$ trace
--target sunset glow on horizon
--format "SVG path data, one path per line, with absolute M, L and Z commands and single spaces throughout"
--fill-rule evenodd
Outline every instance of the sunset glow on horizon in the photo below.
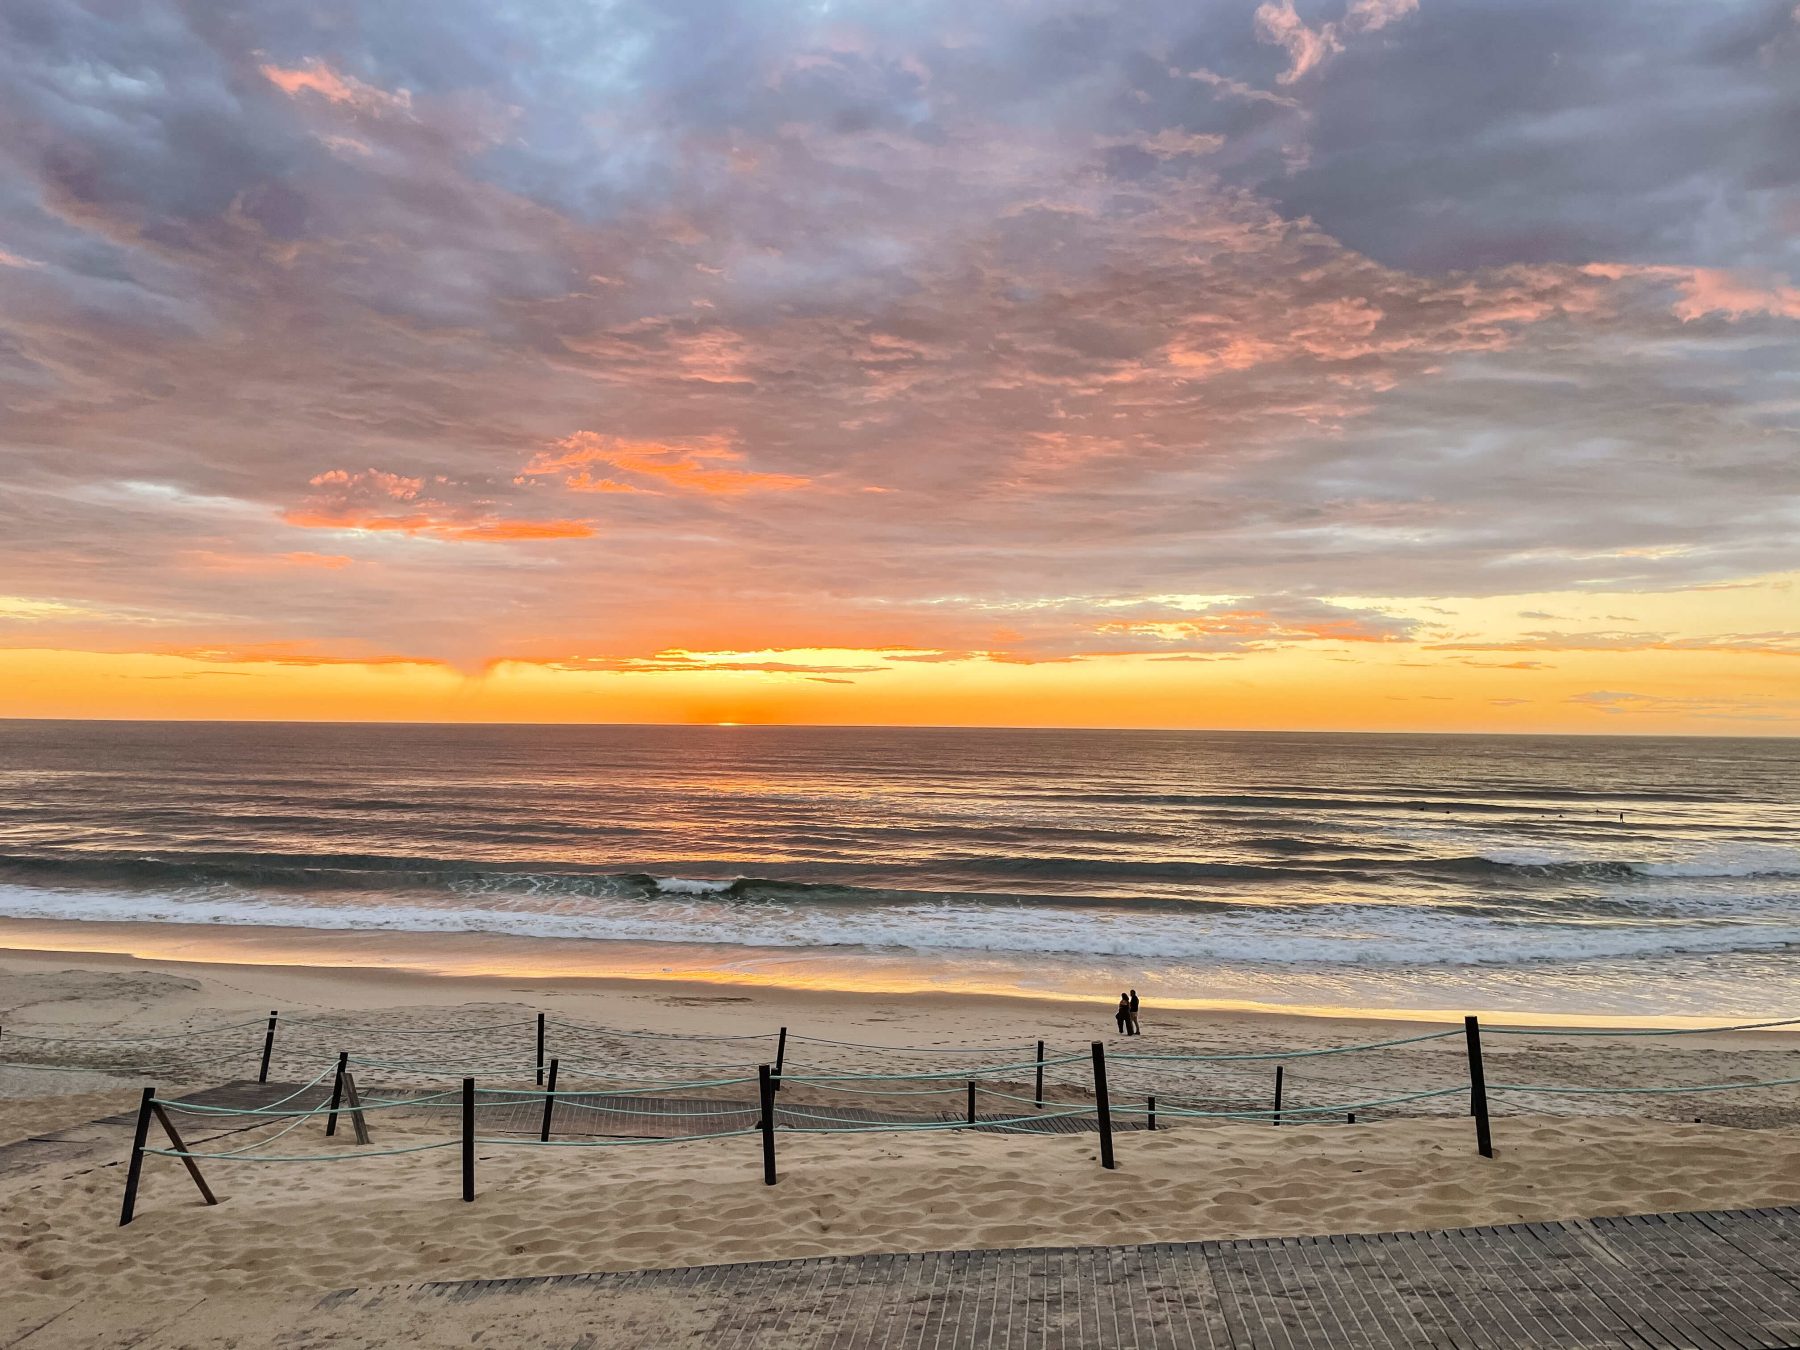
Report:
M 0 717 L 977 725 L 1745 735 L 1800 735 L 1800 104 L 1800 11 L 1789 2 L 1602 6 L 1457 0 L 925 6 L 551 2 L 515 10 L 456 0 L 396 18 L 357 0 L 328 13 L 248 2 L 228 26 L 164 0 L 103 23 L 71 0 L 31 0 L 0 18 L 0 454 Z

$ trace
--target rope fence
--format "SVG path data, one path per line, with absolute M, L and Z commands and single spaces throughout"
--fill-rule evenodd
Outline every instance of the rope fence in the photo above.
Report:
M 1546 1081 L 1557 1041 L 1572 1037 L 1675 1037 L 1800 1027 L 1800 1017 L 1702 1028 L 1633 1029 L 1484 1026 L 1472 1015 L 1460 1027 L 1352 1044 L 1241 1051 L 1107 1051 L 1100 1041 L 1075 1051 L 1045 1042 L 979 1046 L 882 1045 L 773 1030 L 717 1037 L 623 1030 L 551 1016 L 440 1025 L 401 1020 L 376 1025 L 274 1011 L 260 1018 L 172 1033 L 56 1035 L 0 1027 L 0 1067 L 60 1073 L 151 1074 L 189 1083 L 225 1065 L 255 1066 L 255 1088 L 274 1086 L 282 1095 L 238 1105 L 143 1092 L 120 1222 L 131 1222 L 145 1156 L 179 1159 L 208 1203 L 217 1203 L 199 1168 L 241 1162 L 301 1165 L 460 1150 L 464 1198 L 474 1200 L 476 1154 L 483 1148 L 598 1148 L 758 1137 L 766 1183 L 777 1184 L 776 1135 L 940 1132 L 1094 1133 L 1102 1167 L 1115 1168 L 1114 1128 L 1151 1130 L 1189 1123 L 1354 1124 L 1373 1115 L 1454 1113 L 1472 1119 L 1478 1155 L 1494 1157 L 1492 1116 L 1564 1098 L 1584 1101 L 1765 1091 L 1800 1086 L 1787 1060 L 1766 1076 L 1685 1085 Z M 427 1123 L 452 1109 L 461 1115 L 459 1137 L 371 1143 L 370 1120 Z M 1516 1069 L 1489 1083 L 1483 1056 L 1483 1037 L 1502 1037 Z M 317 1152 L 294 1147 L 316 1120 L 330 1144 Z M 192 1148 L 178 1134 L 177 1118 L 211 1135 Z M 351 1121 L 354 1143 L 335 1142 L 340 1118 Z M 381 1081 L 380 1090 L 363 1093 L 357 1074 Z M 256 1137 L 225 1148 L 215 1143 L 246 1132 Z M 168 1143 L 150 1143 L 151 1124 L 160 1124 Z

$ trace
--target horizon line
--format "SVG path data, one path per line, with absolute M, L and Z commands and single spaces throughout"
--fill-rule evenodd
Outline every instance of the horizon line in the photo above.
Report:
M 1050 724 L 833 723 L 733 721 L 639 722 L 498 720 L 463 721 L 388 719 L 137 717 L 0 715 L 0 723 L 49 723 L 163 725 L 469 728 L 562 728 L 738 730 L 776 729 L 866 731 L 1068 732 L 1076 733 L 1305 736 L 1310 735 L 1388 737 L 1480 737 L 1514 739 L 1583 739 L 1800 741 L 1800 734 L 1780 733 L 1427 730 L 1388 729 L 1066 725 Z

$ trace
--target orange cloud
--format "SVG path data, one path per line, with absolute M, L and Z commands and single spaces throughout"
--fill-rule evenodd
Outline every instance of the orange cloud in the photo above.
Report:
M 404 89 L 391 93 L 337 72 L 316 58 L 297 67 L 285 68 L 270 64 L 258 67 L 265 78 L 292 98 L 307 93 L 319 95 L 331 103 L 350 107 L 361 112 L 411 114 L 411 93 Z
M 460 542 L 505 542 L 593 537 L 595 530 L 584 522 L 575 520 L 479 519 L 471 521 L 420 514 L 401 516 L 380 516 L 351 511 L 332 512 L 291 510 L 281 515 L 285 523 L 300 528 L 393 532 Z
M 488 514 L 488 504 L 457 505 L 435 500 L 424 493 L 424 479 L 372 469 L 354 472 L 335 468 L 313 476 L 308 485 L 319 490 L 300 506 L 282 513 L 285 523 L 300 528 L 392 532 L 458 542 L 508 542 L 592 537 L 595 531 L 584 521 L 565 519 L 542 520 L 500 517 Z M 404 503 L 409 509 L 401 513 L 393 510 L 393 503 Z
M 316 475 L 308 481 L 310 486 L 337 490 L 346 494 L 360 492 L 408 501 L 417 499 L 423 489 L 423 480 L 371 469 L 352 473 L 346 470 L 334 469 Z
M 582 430 L 553 443 L 555 452 L 541 452 L 521 471 L 528 476 L 560 476 L 564 487 L 577 492 L 639 492 L 649 490 L 595 475 L 595 466 L 605 466 L 622 473 L 650 479 L 674 491 L 716 495 L 733 495 L 769 491 L 791 491 L 808 485 L 811 480 L 800 476 L 715 467 L 718 463 L 740 462 L 744 457 L 722 436 L 709 436 L 685 443 L 625 439 Z
M 382 665 L 437 666 L 443 663 L 428 658 L 387 653 L 341 654 L 324 652 L 306 643 L 290 642 L 271 642 L 245 645 L 164 647 L 150 649 L 144 654 L 172 657 L 211 664 L 269 664 L 283 666 L 378 666 Z

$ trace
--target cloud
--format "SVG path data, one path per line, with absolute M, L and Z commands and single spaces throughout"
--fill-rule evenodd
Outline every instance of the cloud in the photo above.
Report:
M 758 472 L 718 466 L 740 461 L 745 457 L 722 437 L 710 436 L 683 444 L 631 440 L 579 431 L 555 442 L 551 450 L 540 453 L 520 472 L 527 477 L 558 476 L 563 486 L 575 492 L 634 492 L 659 490 L 728 496 L 751 492 L 792 491 L 809 485 L 806 478 L 796 475 Z M 647 488 L 596 475 L 596 471 L 609 469 L 658 484 L 659 488 Z
M 1672 718 L 1745 722 L 1780 722 L 1790 720 L 1795 712 L 1794 700 L 1754 699 L 1723 697 L 1686 697 L 1599 690 L 1570 696 L 1566 702 L 1592 709 L 1610 716 Z
M 405 89 L 388 92 L 336 71 L 322 61 L 313 59 L 297 67 L 285 69 L 274 65 L 262 65 L 259 72 L 285 94 L 292 96 L 315 94 L 333 104 L 345 105 L 356 112 L 410 115 L 412 105 L 411 94 Z
M 1426 650 L 1460 651 L 1651 652 L 1721 652 L 1757 655 L 1800 656 L 1800 632 L 1773 630 L 1753 633 L 1725 633 L 1685 637 L 1662 633 L 1630 632 L 1530 632 L 1521 637 L 1496 641 L 1426 642 Z
M 281 520 L 295 528 L 391 533 L 456 542 L 500 543 L 589 538 L 596 532 L 587 522 L 569 519 L 525 519 L 498 515 L 487 502 L 455 503 L 425 494 L 425 479 L 371 469 L 353 472 L 334 468 L 311 477 L 308 485 L 318 490 L 298 506 L 282 511 Z
M 1727 587 L 1790 567 L 1799 489 L 1793 234 L 1789 15 L 1748 0 L 1696 6 L 1341 0 L 1228 7 L 1149 0 L 1130 14 L 1063 0 L 1025 7 L 582 3 L 501 6 L 446 0 L 397 24 L 353 0 L 329 23 L 249 0 L 223 26 L 184 4 L 109 10 L 38 0 L 0 39 L 0 231 L 11 265 L 0 265 L 0 408 L 8 429 L 0 550 L 8 590 L 90 610 L 53 626 L 100 650 L 158 637 L 191 648 L 409 651 L 474 670 L 505 653 L 643 662 L 666 652 L 897 651 L 865 665 L 1245 656 L 1433 641 L 1432 631 L 1320 596 L 1489 597 Z M 1731 590 L 1687 624 L 1569 636 L 1525 598 L 1538 630 L 1460 633 L 1442 652 L 1763 655 L 1790 647 L 1778 595 Z
M 1255 11 L 1256 32 L 1263 41 L 1282 46 L 1289 55 L 1289 67 L 1277 77 L 1280 83 L 1292 84 L 1344 49 L 1346 35 L 1376 31 L 1418 10 L 1418 0 L 1352 0 L 1341 19 L 1312 29 L 1299 17 L 1293 0 L 1266 0 Z
M 1675 306 L 1675 314 L 1684 320 L 1695 319 L 1712 314 L 1722 314 L 1733 319 L 1753 315 L 1767 315 L 1800 320 L 1800 286 L 1768 278 L 1754 279 L 1717 268 L 1696 269 L 1683 285 L 1684 296 Z

